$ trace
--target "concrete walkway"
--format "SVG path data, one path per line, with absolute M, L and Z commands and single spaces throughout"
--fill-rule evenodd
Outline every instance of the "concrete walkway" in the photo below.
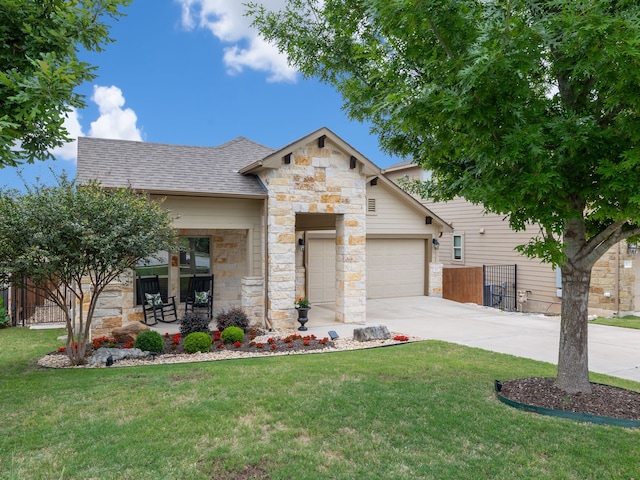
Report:
M 559 318 L 533 314 L 511 313 L 472 304 L 463 304 L 433 297 L 414 297 L 367 300 L 367 325 L 385 325 L 391 331 L 420 337 L 424 339 L 435 339 L 483 349 L 557 364 L 560 326 Z M 591 371 L 610 375 L 640 382 L 640 330 L 590 324 L 589 329 L 589 366 Z M 329 330 L 334 330 L 341 336 L 352 336 L 354 329 L 363 326 L 339 324 L 328 321 L 332 317 L 331 306 L 316 305 L 309 313 L 308 331 L 318 336 L 326 336 Z
M 557 364 L 560 322 L 558 318 L 532 314 L 510 313 L 473 304 L 463 304 L 433 297 L 420 296 L 388 299 L 367 300 L 367 325 L 385 325 L 390 331 L 427 339 L 434 339 Z M 589 325 L 589 366 L 591 371 L 610 375 L 640 382 L 640 330 L 594 325 Z M 313 304 L 309 313 L 308 332 L 320 337 L 327 336 L 331 329 L 344 338 L 353 337 L 353 328 L 360 328 L 364 325 L 335 323 L 334 304 Z M 159 324 L 153 327 L 162 334 L 166 332 L 173 333 L 179 331 L 179 324 Z

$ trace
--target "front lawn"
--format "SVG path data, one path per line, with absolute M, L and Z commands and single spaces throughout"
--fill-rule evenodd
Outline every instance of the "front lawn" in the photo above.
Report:
M 3 409 L 0 427 L 0 478 L 7 479 L 292 479 L 489 479 L 586 479 L 639 478 L 640 431 L 581 423 L 516 411 L 497 401 L 492 391 L 494 379 L 555 375 L 555 367 L 547 364 L 436 341 L 365 350 L 333 353 L 124 368 L 44 370 L 34 364 L 41 355 L 57 348 L 59 331 L 35 331 L 15 328 L 0 330 L 0 403 Z M 594 374 L 591 380 L 640 390 L 640 384 Z
M 640 329 L 640 317 L 633 315 L 622 316 L 624 317 L 614 318 L 609 318 L 599 317 L 589 323 L 602 325 L 606 325 L 627 328 Z

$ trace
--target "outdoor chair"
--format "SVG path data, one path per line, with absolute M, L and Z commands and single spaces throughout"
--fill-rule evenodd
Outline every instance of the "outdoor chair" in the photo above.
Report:
M 178 320 L 174 296 L 168 297 L 162 295 L 158 275 L 151 277 L 138 277 L 138 289 L 142 305 L 143 305 L 144 323 L 148 325 L 154 325 L 159 322 L 171 323 Z M 154 323 L 149 323 L 152 318 Z
M 212 319 L 213 303 L 213 289 L 214 277 L 213 275 L 205 276 L 195 276 L 195 275 L 189 279 L 189 283 L 187 297 L 185 301 L 185 314 L 190 310 L 195 313 L 195 309 L 206 309 L 207 313 L 207 318 Z

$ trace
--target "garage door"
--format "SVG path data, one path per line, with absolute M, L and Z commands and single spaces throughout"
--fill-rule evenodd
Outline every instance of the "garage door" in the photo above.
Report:
M 367 298 L 386 298 L 404 296 L 425 295 L 425 271 L 426 267 L 424 239 L 367 239 Z M 309 297 L 312 302 L 330 302 L 335 301 L 335 239 L 309 239 L 308 248 Z
M 372 239 L 367 241 L 367 298 L 385 298 L 421 295 L 425 295 L 425 239 Z

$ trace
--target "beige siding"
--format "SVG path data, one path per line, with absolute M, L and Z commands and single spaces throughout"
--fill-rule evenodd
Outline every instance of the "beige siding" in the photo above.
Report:
M 432 235 L 436 236 L 438 227 L 436 223 L 429 225 L 425 223 L 425 213 L 413 208 L 407 208 L 407 200 L 402 200 L 386 185 L 381 181 L 375 186 L 367 185 L 367 203 L 375 199 L 376 213 L 368 212 L 366 219 L 367 225 L 367 236 L 386 235 L 394 235 L 406 237 L 408 235 L 421 235 L 425 236 Z
M 436 203 L 426 200 L 421 202 L 428 208 L 453 227 L 454 233 L 444 233 L 439 239 L 440 247 L 434 259 L 435 262 L 441 262 L 445 267 L 517 264 L 518 268 L 518 289 L 531 291 L 524 311 L 552 313 L 559 313 L 561 299 L 557 295 L 555 270 L 551 266 L 536 259 L 530 259 L 519 254 L 514 248 L 518 245 L 525 244 L 540 232 L 534 226 L 522 232 L 513 232 L 504 216 L 492 214 L 484 214 L 482 206 L 474 205 L 460 198 L 448 202 Z M 421 170 L 418 166 L 384 173 L 393 180 L 403 177 L 420 178 Z M 463 240 L 463 260 L 459 261 L 453 259 L 453 235 L 461 235 Z
M 446 266 L 471 266 L 516 264 L 518 269 L 517 280 L 517 290 L 527 290 L 529 299 L 524 309 L 528 311 L 559 313 L 560 299 L 557 295 L 555 270 L 551 266 L 536 259 L 530 259 L 519 254 L 514 248 L 518 245 L 525 244 L 539 232 L 534 226 L 522 232 L 513 232 L 502 215 L 485 214 L 481 206 L 474 205 L 462 199 L 456 199 L 450 202 L 442 203 L 425 202 L 425 205 L 452 224 L 455 231 L 451 234 L 444 234 L 440 239 L 439 260 Z M 463 243 L 463 261 L 453 260 L 453 244 L 452 240 L 454 235 L 462 235 Z
M 218 229 L 222 228 L 239 229 L 249 229 L 260 224 L 263 200 L 209 198 L 205 197 L 188 197 L 167 197 L 163 205 L 179 218 L 173 221 L 176 228 Z
M 262 223 L 263 201 L 261 200 L 212 198 L 200 197 L 175 196 L 166 198 L 163 206 L 171 211 L 177 218 L 174 222 L 175 227 L 179 229 L 237 229 L 246 230 L 249 237 L 247 267 L 247 274 L 251 276 L 264 276 L 262 261 L 264 257 L 264 235 Z

